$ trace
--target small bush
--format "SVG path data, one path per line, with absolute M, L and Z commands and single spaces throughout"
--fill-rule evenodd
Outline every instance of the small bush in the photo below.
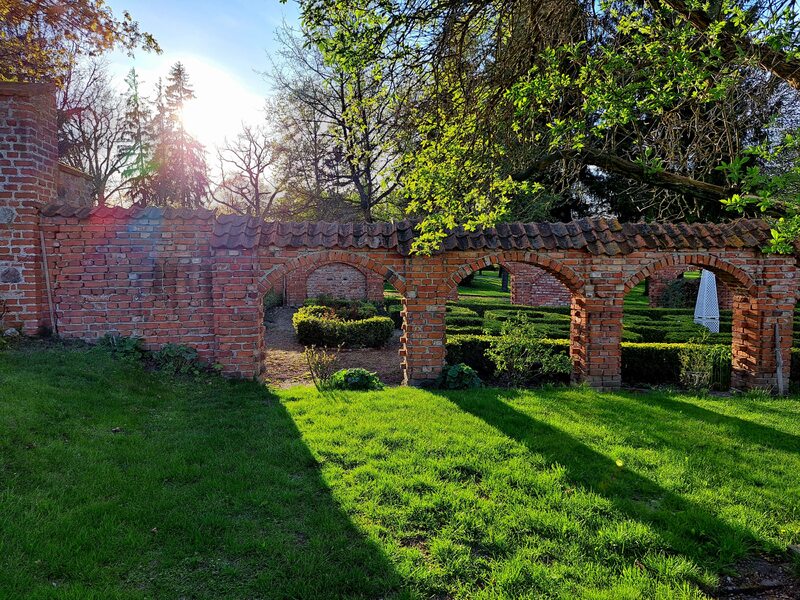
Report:
M 328 389 L 341 390 L 352 390 L 359 391 L 380 390 L 384 387 L 377 374 L 362 368 L 350 368 L 337 371 L 330 377 Z
M 493 340 L 486 354 L 495 364 L 497 375 L 508 379 L 514 385 L 521 386 L 551 382 L 567 382 L 572 371 L 572 363 L 570 357 L 556 351 L 549 345 L 543 342 L 536 324 L 528 322 L 523 316 L 507 322 L 500 337 Z
M 299 342 L 304 346 L 346 347 L 350 348 L 363 347 L 379 348 L 385 345 L 393 335 L 394 329 L 394 322 L 389 317 L 374 317 L 357 320 L 342 320 L 330 307 L 312 306 L 303 306 L 293 316 L 292 321 Z
M 99 346 L 119 357 L 132 360 L 141 360 L 145 355 L 142 338 L 132 336 L 130 337 L 111 334 L 105 334 L 98 342 Z
M 436 386 L 442 389 L 457 390 L 462 390 L 479 388 L 483 386 L 482 382 L 476 371 L 471 367 L 463 363 L 457 364 L 445 367 L 436 382 Z
M 184 345 L 171 343 L 163 346 L 157 351 L 153 353 L 153 361 L 159 369 L 175 374 L 198 374 L 206 367 L 200 360 L 199 355 L 196 349 Z
M 330 388 L 330 380 L 336 369 L 338 358 L 335 354 L 324 351 L 319 349 L 314 346 L 305 347 L 304 353 L 313 382 L 318 391 L 322 391 Z
M 392 304 L 386 306 L 385 311 L 387 316 L 392 319 L 393 322 L 396 329 L 402 329 L 403 324 L 402 305 L 398 304 Z
M 263 306 L 265 312 L 271 309 L 281 306 L 283 303 L 283 299 L 282 295 L 278 291 L 270 290 L 266 292 L 263 298 Z
M 371 318 L 378 315 L 378 307 L 374 303 L 356 300 L 337 299 L 329 296 L 324 295 L 314 298 L 310 298 L 304 302 L 304 307 L 319 306 L 327 307 L 333 310 L 337 317 L 343 320 L 355 320 Z

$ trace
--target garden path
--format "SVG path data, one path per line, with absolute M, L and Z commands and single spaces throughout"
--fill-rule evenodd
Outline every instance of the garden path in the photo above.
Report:
M 277 388 L 287 388 L 292 386 L 312 383 L 302 346 L 297 341 L 291 320 L 295 309 L 279 307 L 269 311 L 266 316 L 265 342 L 266 346 L 264 381 Z M 397 329 L 385 348 L 375 349 L 341 350 L 338 354 L 338 368 L 361 367 L 377 373 L 383 383 L 390 385 L 399 385 L 402 381 L 402 372 L 399 353 L 401 332 Z

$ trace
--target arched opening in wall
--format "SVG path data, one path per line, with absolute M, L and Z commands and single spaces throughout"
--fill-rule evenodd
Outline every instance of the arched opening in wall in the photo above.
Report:
M 457 288 L 474 273 L 497 272 L 501 267 L 509 273 L 513 296 L 515 281 L 517 298 L 523 293 L 527 294 L 524 299 L 509 303 L 510 297 L 504 299 L 489 295 L 465 295 L 460 293 L 457 301 L 448 301 L 445 314 L 446 360 L 448 364 L 464 363 L 476 369 L 483 379 L 505 384 L 534 385 L 538 383 L 537 377 L 527 377 L 522 367 L 515 373 L 497 374 L 497 361 L 489 350 L 500 338 L 517 336 L 521 340 L 526 337 L 541 340 L 547 350 L 557 355 L 569 356 L 573 327 L 571 315 L 573 298 L 583 295 L 583 284 L 577 275 L 556 261 L 546 260 L 534 260 L 522 253 L 510 252 L 483 258 L 471 264 L 462 266 L 451 279 L 445 293 Z M 547 381 L 568 381 L 571 375 L 568 363 L 565 372 L 540 379 Z
M 738 269 L 713 257 L 675 257 L 652 264 L 626 282 L 622 334 L 622 381 L 624 385 L 681 385 L 726 390 L 732 386 L 732 372 L 742 368 L 736 349 L 745 343 L 746 317 L 753 298 L 753 285 L 748 276 Z M 695 323 L 695 306 L 699 295 L 707 307 L 714 307 L 713 292 L 709 292 L 710 278 L 701 292 L 701 274 L 704 269 L 712 274 L 717 296 L 718 319 L 707 319 L 704 324 Z M 644 295 L 646 283 L 649 293 L 653 298 Z
M 675 308 L 694 309 L 698 293 L 702 268 L 692 265 L 674 265 L 661 268 L 631 289 L 625 296 L 625 306 L 633 308 Z M 732 310 L 733 294 L 723 280 L 716 280 L 717 292 L 720 310 L 728 311 Z
M 399 280 L 394 273 L 373 260 L 357 255 L 342 258 L 342 252 L 336 252 L 332 258 L 329 253 L 317 253 L 301 257 L 281 267 L 267 277 L 263 283 L 264 323 L 262 346 L 263 363 L 262 368 L 263 380 L 278 387 L 314 383 L 305 349 L 312 346 L 336 360 L 330 369 L 363 368 L 376 373 L 383 383 L 393 386 L 402 383 L 403 373 L 399 350 L 402 324 L 402 295 L 390 282 Z

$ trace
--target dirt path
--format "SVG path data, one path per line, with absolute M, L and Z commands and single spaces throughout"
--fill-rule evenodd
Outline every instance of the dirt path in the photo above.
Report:
M 275 308 L 268 313 L 265 335 L 266 348 L 265 367 L 265 380 L 274 387 L 285 388 L 295 385 L 312 383 L 303 352 L 304 348 L 297 342 L 291 320 L 294 310 L 290 308 Z M 374 349 L 342 350 L 338 355 L 338 368 L 361 367 L 378 373 L 381 380 L 388 385 L 399 385 L 402 381 L 402 372 L 399 353 L 400 345 L 400 331 L 396 330 L 392 338 L 384 348 Z

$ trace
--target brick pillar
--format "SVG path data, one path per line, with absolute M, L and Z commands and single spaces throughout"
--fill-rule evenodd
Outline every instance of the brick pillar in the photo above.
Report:
M 3 319 L 3 327 L 19 327 L 25 334 L 35 334 L 41 325 L 48 323 L 40 245 L 39 208 L 56 200 L 57 157 L 55 90 L 52 86 L 43 84 L 0 83 L 0 298 L 6 303 L 6 314 Z
M 445 362 L 445 299 L 433 296 L 420 298 L 415 291 L 409 291 L 403 301 L 404 325 L 400 352 L 404 374 L 404 383 L 408 385 L 419 386 L 431 383 L 440 375 Z
M 256 274 L 255 253 L 251 251 L 219 249 L 215 255 L 212 274 L 213 280 L 213 302 L 215 349 L 215 361 L 223 366 L 223 373 L 245 377 L 255 377 L 260 375 L 263 369 L 264 347 L 263 324 L 263 304 L 258 290 Z
M 733 325 L 731 386 L 735 389 L 767 388 L 777 392 L 778 386 L 777 366 L 778 349 L 775 338 L 776 328 L 780 341 L 780 353 L 783 360 L 783 371 L 784 391 L 788 390 L 791 361 L 791 351 L 793 330 L 794 296 L 788 294 L 755 298 L 736 293 L 733 300 Z
M 574 362 L 573 380 L 577 382 L 585 382 L 593 388 L 604 390 L 618 389 L 621 384 L 621 345 L 623 306 L 621 299 L 607 298 L 589 298 L 578 296 L 573 296 L 571 307 L 572 328 L 571 333 L 570 354 Z

